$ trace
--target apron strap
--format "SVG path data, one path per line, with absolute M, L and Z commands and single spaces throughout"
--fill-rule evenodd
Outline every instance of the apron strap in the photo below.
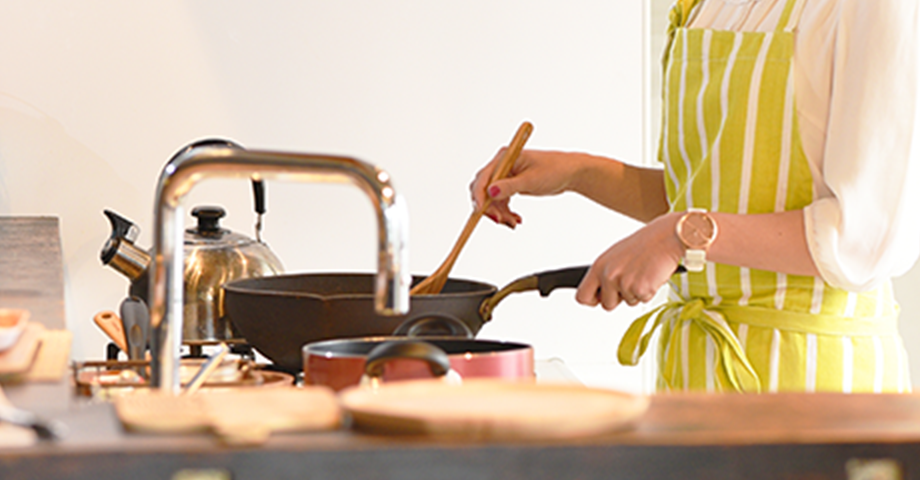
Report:
M 662 66 L 664 69 L 669 62 L 670 51 L 677 30 L 687 26 L 694 9 L 702 0 L 676 0 L 669 12 L 669 22 L 667 30 L 666 40 L 661 61 Z
M 777 25 L 776 31 L 792 32 L 797 28 L 801 15 L 802 11 L 807 0 L 786 0 L 786 4 L 780 19 Z
M 670 302 L 656 308 L 634 321 L 626 331 L 618 348 L 618 361 L 624 365 L 636 365 L 645 352 L 652 337 L 659 326 L 674 319 L 678 326 L 687 322 L 703 331 L 716 347 L 716 367 L 728 382 L 727 388 L 740 392 L 760 392 L 761 383 L 739 340 L 729 325 L 725 316 L 742 319 L 741 323 L 753 326 L 821 335 L 854 336 L 897 335 L 897 316 L 890 316 L 870 319 L 844 318 L 828 315 L 802 313 L 757 307 L 707 306 L 703 299 L 697 298 L 691 300 Z M 683 356 L 681 335 L 675 333 L 681 330 L 675 326 L 668 337 L 662 339 L 662 354 L 659 378 L 673 388 L 680 389 L 676 378 L 672 378 L 679 369 L 675 368 Z M 654 318 L 654 322 L 648 327 L 649 321 Z

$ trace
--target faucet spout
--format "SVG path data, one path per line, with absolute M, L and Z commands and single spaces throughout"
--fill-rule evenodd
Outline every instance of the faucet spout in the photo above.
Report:
M 155 202 L 153 256 L 149 273 L 150 322 L 153 333 L 151 340 L 151 386 L 173 394 L 180 393 L 179 364 L 183 317 L 183 214 L 181 200 L 199 181 L 209 178 L 241 178 L 257 180 L 270 179 L 314 183 L 352 183 L 366 193 L 375 208 L 378 222 L 378 270 L 375 287 L 375 307 L 378 313 L 396 315 L 407 313 L 409 309 L 409 288 L 411 277 L 407 265 L 408 211 L 404 202 L 394 189 L 387 172 L 367 163 L 353 158 L 318 154 L 306 154 L 248 150 L 223 144 L 202 144 L 190 146 L 176 154 L 164 168 L 159 179 Z

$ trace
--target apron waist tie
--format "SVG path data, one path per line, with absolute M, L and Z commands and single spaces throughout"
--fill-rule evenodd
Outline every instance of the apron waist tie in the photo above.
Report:
M 725 320 L 725 316 L 743 319 L 743 323 L 753 326 L 826 335 L 897 335 L 897 315 L 869 319 L 845 318 L 836 316 L 785 311 L 759 307 L 741 307 L 733 306 L 707 307 L 703 299 L 698 298 L 683 302 L 667 302 L 633 321 L 623 337 L 618 348 L 618 361 L 624 365 L 636 365 L 646 350 L 653 334 L 662 324 L 677 315 L 679 325 L 689 321 L 703 331 L 716 347 L 716 367 L 722 372 L 734 391 L 753 393 L 760 392 L 760 380 L 744 351 L 737 337 Z M 682 347 L 680 335 L 673 334 L 680 329 L 674 328 L 669 338 L 661 340 L 665 348 L 662 360 L 667 367 L 681 360 Z M 662 368 L 660 372 L 671 372 L 673 368 Z M 651 319 L 655 319 L 650 327 L 646 328 Z M 663 378 L 670 385 L 670 379 Z

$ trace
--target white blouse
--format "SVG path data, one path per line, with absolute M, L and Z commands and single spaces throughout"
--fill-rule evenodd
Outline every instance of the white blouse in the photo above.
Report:
M 797 110 L 803 148 L 812 168 L 816 200 L 804 210 L 808 246 L 822 276 L 831 285 L 851 290 L 866 290 L 910 269 L 920 252 L 920 145 L 915 145 L 915 117 L 918 83 L 918 0 L 798 0 L 804 2 L 795 43 L 795 81 Z M 703 0 L 691 17 L 691 27 L 741 31 L 774 31 L 786 0 Z

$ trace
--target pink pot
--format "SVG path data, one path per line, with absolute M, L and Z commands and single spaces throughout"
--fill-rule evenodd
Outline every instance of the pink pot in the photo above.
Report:
M 408 379 L 429 378 L 446 375 L 451 369 L 462 378 L 484 378 L 531 379 L 535 377 L 533 348 L 528 345 L 518 343 L 448 337 L 409 338 L 405 337 L 366 337 L 362 338 L 329 340 L 307 344 L 303 348 L 304 383 L 311 385 L 326 385 L 337 391 L 361 383 L 362 377 L 393 381 Z

